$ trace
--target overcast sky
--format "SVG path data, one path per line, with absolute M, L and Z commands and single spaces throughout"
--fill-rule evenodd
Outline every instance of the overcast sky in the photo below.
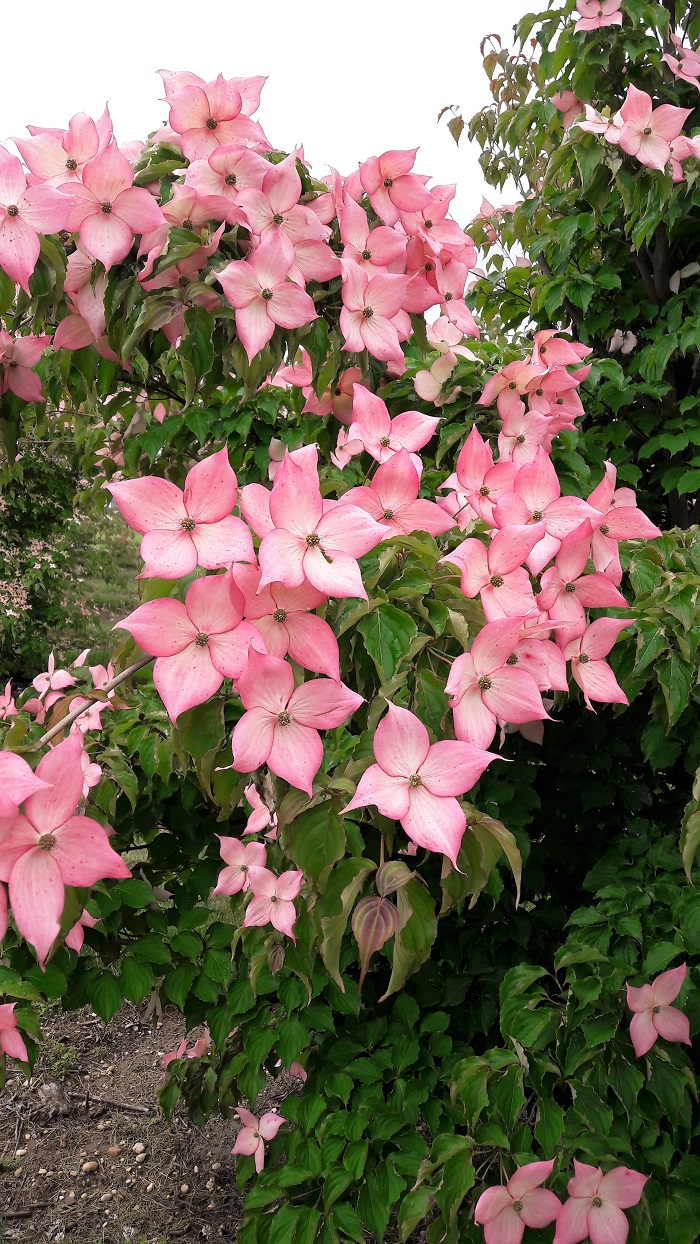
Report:
M 101 0 L 38 0 L 3 5 L 2 38 L 4 49 L 0 103 L 0 137 L 24 136 L 26 124 L 65 127 L 71 115 L 82 110 L 97 118 L 108 101 L 118 141 L 144 137 L 167 119 L 158 68 L 188 69 L 209 80 L 221 71 L 227 77 L 260 74 L 269 75 L 257 116 L 272 144 L 287 151 L 303 142 L 307 159 L 319 176 L 332 164 L 344 175 L 369 156 L 391 148 L 421 147 L 415 170 L 432 176 L 436 183 L 456 182 L 459 188 L 453 214 L 464 224 L 477 212 L 485 188 L 478 164 L 478 150 L 463 137 L 458 149 L 437 114 L 444 105 L 459 104 L 466 119 L 488 102 L 489 93 L 479 54 L 480 39 L 495 30 L 508 42 L 514 22 L 529 10 L 528 0 L 349 0 L 247 0 L 117 0 L 116 4 Z

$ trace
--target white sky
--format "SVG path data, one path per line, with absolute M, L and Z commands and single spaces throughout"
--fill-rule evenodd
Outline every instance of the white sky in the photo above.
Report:
M 36 0 L 3 5 L 2 43 L 8 54 L 3 59 L 0 105 L 0 140 L 26 135 L 25 124 L 65 127 L 71 115 L 82 110 L 97 118 L 108 101 L 118 141 L 144 137 L 167 118 L 158 68 L 188 69 L 209 80 L 221 71 L 226 77 L 268 74 L 258 118 L 272 144 L 288 151 L 302 142 L 314 172 L 321 176 L 331 163 L 345 175 L 362 160 L 388 149 L 420 147 L 415 171 L 431 175 L 435 183 L 456 182 L 459 188 L 452 212 L 463 225 L 477 213 L 485 187 L 478 164 L 478 149 L 463 136 L 458 149 L 437 114 L 447 104 L 459 104 L 466 120 L 489 100 L 488 82 L 481 66 L 479 44 L 484 35 L 497 31 L 508 44 L 514 23 L 529 10 L 528 0 L 327 0 L 116 0 Z

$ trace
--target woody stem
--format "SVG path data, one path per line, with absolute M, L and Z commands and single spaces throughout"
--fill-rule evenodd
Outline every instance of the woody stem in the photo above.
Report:
M 68 714 L 56 725 L 48 731 L 34 744 L 29 748 L 21 750 L 33 751 L 37 750 L 48 743 L 57 735 L 66 729 L 81 715 L 92 707 L 95 701 L 88 698 L 88 702 L 75 709 Z M 115 688 L 136 672 L 151 662 L 154 658 L 150 656 L 144 656 L 110 681 L 106 682 L 100 690 L 106 692 Z

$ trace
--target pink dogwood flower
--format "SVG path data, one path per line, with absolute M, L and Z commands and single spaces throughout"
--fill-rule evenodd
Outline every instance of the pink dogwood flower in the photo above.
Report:
M 620 11 L 622 0 L 576 0 L 576 8 L 581 17 L 575 27 L 575 32 L 586 32 L 616 25 L 622 25 L 623 16 Z
M 113 362 L 118 362 L 118 357 L 111 347 L 106 334 L 106 317 L 104 299 L 107 287 L 107 277 L 104 273 L 94 284 L 86 282 L 73 296 L 66 294 L 66 302 L 69 313 L 59 324 L 53 338 L 53 351 L 63 348 L 74 350 L 94 345 L 101 357 Z
M 417 451 L 423 448 L 433 436 L 440 421 L 440 417 L 424 415 L 415 411 L 408 411 L 391 418 L 385 403 L 378 395 L 372 393 L 361 384 L 353 384 L 353 421 L 348 432 L 349 438 L 360 442 L 366 451 L 380 464 L 385 463 L 402 450 L 408 451 L 412 464 L 420 475 L 422 463 Z
M 55 668 L 55 661 L 53 651 L 49 655 L 47 672 L 39 673 L 33 680 L 33 685 L 42 700 L 49 691 L 61 691 L 70 686 L 75 685 L 76 680 L 67 670 Z
M 377 270 L 385 270 L 405 254 L 407 241 L 406 236 L 394 229 L 383 226 L 379 226 L 370 231 L 369 221 L 365 212 L 348 194 L 338 220 L 341 238 L 344 245 L 343 258 L 352 260 L 367 271 L 370 277 L 376 275 Z
M 546 451 L 550 448 L 552 439 L 547 418 L 532 411 L 527 411 L 522 402 L 520 412 L 510 412 L 504 417 L 498 439 L 499 461 L 511 461 L 519 468 L 534 459 L 540 446 Z
M 322 224 L 317 215 L 298 202 L 303 193 L 302 185 L 296 165 L 296 153 L 293 152 L 277 165 L 267 164 L 260 188 L 250 186 L 240 191 L 237 201 L 245 213 L 250 231 L 256 239 L 265 240 L 282 236 L 292 245 L 308 240 L 325 241 L 330 233 L 328 227 Z
M 243 927 L 259 927 L 269 923 L 276 929 L 296 941 L 293 929 L 296 917 L 296 912 L 293 901 L 299 893 L 304 879 L 301 871 L 289 870 L 277 876 L 266 868 L 252 867 L 250 871 L 250 887 L 254 896 L 247 907 Z
M 30 172 L 37 180 L 45 185 L 59 187 L 81 179 L 85 164 L 113 141 L 112 126 L 109 111 L 106 107 L 103 116 L 96 122 L 84 113 L 78 113 L 71 118 L 67 130 L 39 129 L 30 128 L 31 138 L 13 140 Z
M 188 589 L 184 604 L 172 598 L 163 598 L 147 602 L 114 627 L 129 631 L 142 650 L 157 658 L 153 673 L 155 685 L 173 722 L 186 710 L 207 700 L 217 693 L 225 677 L 238 680 L 246 666 L 251 642 L 264 649 L 263 637 L 251 623 L 243 621 L 244 599 L 230 572 L 196 580 Z
M 260 190 L 265 176 L 270 169 L 270 164 L 254 151 L 236 144 L 217 146 L 206 159 L 195 160 L 189 166 L 185 175 L 185 186 L 193 188 L 201 198 L 207 202 L 216 201 L 219 212 L 226 212 L 218 218 L 227 220 L 229 224 L 240 223 L 243 208 L 239 205 L 239 196 L 242 191 L 252 189 Z
M 354 795 L 343 812 L 374 804 L 382 814 L 400 822 L 409 838 L 416 846 L 442 853 L 455 865 L 467 819 L 456 798 L 472 788 L 496 755 L 480 749 L 467 742 L 443 740 L 431 745 L 426 727 L 412 712 L 388 702 L 386 715 L 376 728 L 373 745 L 376 762 L 362 776 Z
M 374 210 L 388 227 L 398 223 L 401 212 L 416 212 L 430 203 L 430 192 L 426 189 L 422 178 L 412 172 L 418 148 L 404 151 L 391 150 L 378 157 L 372 157 L 360 165 L 359 176 L 362 188 L 368 195 Z
M 255 625 L 262 635 L 269 655 L 282 659 L 288 655 L 305 669 L 340 681 L 338 642 L 331 628 L 326 621 L 311 611 L 325 602 L 327 596 L 306 581 L 296 588 L 286 588 L 280 583 L 272 583 L 260 590 L 261 571 L 253 565 L 240 565 L 233 570 L 234 578 L 245 597 L 245 617 Z
M 263 1114 L 259 1120 L 247 1109 L 240 1107 L 235 1111 L 243 1126 L 239 1132 L 231 1154 L 253 1156 L 255 1161 L 255 1167 L 258 1174 L 263 1170 L 265 1159 L 264 1143 L 273 1139 L 276 1135 L 281 1125 L 287 1121 L 283 1116 L 271 1111 Z
M 575 496 L 561 496 L 560 484 L 554 465 L 544 449 L 539 448 L 531 461 L 522 466 L 515 477 L 511 491 L 503 494 L 493 512 L 493 521 L 500 529 L 514 525 L 544 523 L 543 535 L 526 559 L 532 574 L 538 574 L 557 553 L 564 537 L 568 536 L 587 519 L 595 522 L 597 515 L 590 504 Z
M 171 482 L 154 476 L 104 485 L 111 493 L 122 516 L 131 527 L 142 534 L 141 555 L 146 565 L 139 577 L 177 578 L 191 573 L 197 565 L 213 570 L 241 561 L 254 562 L 255 558 L 250 532 L 244 522 L 230 513 L 236 502 L 238 491 L 237 478 L 229 464 L 228 451 L 225 447 L 193 466 L 186 476 L 184 491 Z
M 522 396 L 527 393 L 530 382 L 545 374 L 546 366 L 542 363 L 535 365 L 529 360 L 512 362 L 490 378 L 477 402 L 479 406 L 490 406 L 496 401 L 498 412 L 502 420 L 508 413 L 519 411 Z
M 675 32 L 671 31 L 670 38 L 677 51 L 677 57 L 668 52 L 662 56 L 662 60 L 670 67 L 675 77 L 686 82 L 700 90 L 700 50 L 684 47 L 682 41 Z
M 632 619 L 619 620 L 610 618 L 599 618 L 586 628 L 582 635 L 565 644 L 563 657 L 571 663 L 572 674 L 576 682 L 582 689 L 587 707 L 592 710 L 591 699 L 599 702 L 628 704 L 627 696 L 617 682 L 611 668 L 604 659 L 612 648 L 622 630 L 634 623 Z
M 40 402 L 44 400 L 40 379 L 33 370 L 43 353 L 51 343 L 51 337 L 47 335 L 38 336 L 30 334 L 22 337 L 13 338 L 10 333 L 0 329 L 0 394 L 9 390 L 24 401 L 31 402 Z
M 494 464 L 491 448 L 474 425 L 458 456 L 455 472 L 439 487 L 455 489 L 453 496 L 442 501 L 441 505 L 456 516 L 459 527 L 463 529 L 472 518 L 479 517 L 492 524 L 494 507 L 503 495 L 512 488 L 519 469 L 515 463 L 501 462 Z
M 230 896 L 250 888 L 249 869 L 253 866 L 265 868 L 267 857 L 264 845 L 256 842 L 245 844 L 233 837 L 220 836 L 220 855 L 227 865 L 219 874 L 212 896 L 219 894 Z
M 620 138 L 620 147 L 628 154 L 635 157 L 647 167 L 663 171 L 671 158 L 670 143 L 678 137 L 687 118 L 693 110 L 665 104 L 654 109 L 651 97 L 630 83 L 625 100 L 620 109 L 624 124 Z
M 584 104 L 585 120 L 576 122 L 577 126 L 583 131 L 602 135 L 606 141 L 614 145 L 619 144 L 621 134 L 624 127 L 624 120 L 619 111 L 611 116 L 608 108 L 602 113 L 597 112 L 590 104 Z
M 269 826 L 272 827 L 265 837 L 275 838 L 277 831 L 277 819 L 275 815 L 261 797 L 254 783 L 251 782 L 244 790 L 244 797 L 253 810 L 248 819 L 243 834 L 260 833 Z
M 532 526 L 510 526 L 496 533 L 488 547 L 477 539 L 467 539 L 440 560 L 459 565 L 461 572 L 461 591 L 466 598 L 480 597 L 487 621 L 510 616 L 524 616 L 537 607 L 529 574 L 521 565 L 541 536 L 545 526 L 540 523 Z
M 637 1204 L 641 1198 L 647 1177 L 629 1168 L 616 1167 L 604 1175 L 602 1169 L 574 1160 L 575 1175 L 568 1183 L 569 1196 L 557 1218 L 553 1244 L 577 1244 L 589 1238 L 592 1244 L 625 1244 L 629 1230 L 628 1220 L 622 1211 Z
M 254 249 L 247 260 L 232 261 L 217 276 L 228 301 L 237 311 L 236 324 L 239 337 L 250 362 L 263 349 L 272 336 L 276 326 L 289 330 L 311 323 L 317 316 L 313 301 L 308 294 L 293 281 L 287 279 L 294 262 L 293 249 L 281 234 L 273 234 Z
M 676 999 L 686 977 L 687 967 L 683 964 L 656 977 L 654 981 L 637 988 L 627 984 L 627 1005 L 634 1014 L 630 1027 L 630 1034 L 637 1057 L 641 1057 L 651 1049 L 659 1036 L 668 1041 L 691 1045 L 689 1018 L 678 1009 L 670 1005 Z
M 84 941 L 84 932 L 85 928 L 94 928 L 99 922 L 98 918 L 93 917 L 86 909 L 84 909 L 75 925 L 71 929 L 65 936 L 65 945 L 79 953 L 83 947 Z
M 421 480 L 407 450 L 402 448 L 378 468 L 370 485 L 351 489 L 341 497 L 341 503 L 359 506 L 378 522 L 387 524 L 389 529 L 385 539 L 398 534 L 409 534 L 415 531 L 424 531 L 434 536 L 444 533 L 455 525 L 453 520 L 434 502 L 417 498 Z
M 564 130 L 568 130 L 574 122 L 581 114 L 583 106 L 574 93 L 568 89 L 562 92 L 558 92 L 551 96 L 550 102 L 562 115 L 562 123 Z
M 521 1167 L 510 1177 L 505 1186 L 490 1187 L 480 1196 L 475 1209 L 475 1222 L 484 1228 L 485 1244 L 520 1244 L 525 1228 L 542 1228 L 554 1221 L 561 1210 L 561 1203 L 558 1197 L 549 1190 L 541 1189 L 540 1185 L 552 1174 L 554 1161 L 531 1162 Z
M 39 962 L 43 965 L 59 933 L 65 886 L 90 887 L 103 878 L 127 878 L 132 875 L 123 860 L 111 847 L 104 827 L 89 817 L 74 815 L 82 797 L 83 775 L 81 762 L 82 742 L 78 735 L 70 735 L 66 740 L 48 752 L 39 763 L 36 775 L 50 787 L 30 795 L 24 802 L 24 815 L 19 815 L 8 833 L 0 842 L 0 879 L 9 882 L 9 896 L 16 925 L 23 937 L 34 946 Z
M 277 473 L 269 500 L 270 516 L 275 528 L 264 536 L 258 553 L 262 573 L 259 588 L 278 582 L 289 588 L 300 587 L 305 580 L 318 590 L 329 596 L 342 597 L 349 596 L 367 599 L 357 558 L 363 556 L 378 544 L 387 530 L 358 507 L 346 505 L 325 510 L 317 479 L 309 475 L 288 454 Z
M 81 241 L 88 253 L 102 262 L 106 270 L 125 258 L 131 248 L 134 234 L 146 234 L 165 222 L 163 213 L 153 197 L 147 190 L 133 186 L 134 172 L 129 162 L 116 147 L 112 146 L 102 150 L 84 166 L 82 181 L 71 185 L 71 193 L 77 197 L 70 215 L 70 229 L 79 231 Z
M 382 272 L 370 277 L 369 273 L 351 259 L 341 259 L 343 279 L 342 290 L 343 308 L 340 314 L 340 328 L 345 340 L 343 349 L 357 353 L 367 350 L 376 359 L 392 363 L 401 373 L 405 367 L 397 327 L 394 320 L 400 311 L 409 280 L 407 276 Z
M 48 789 L 49 784 L 33 771 L 24 759 L 12 752 L 2 751 L 0 755 L 0 842 L 17 818 L 19 806 L 33 794 Z
M 29 280 L 35 269 L 40 253 L 39 233 L 53 234 L 67 227 L 75 200 L 51 186 L 43 185 L 28 185 L 20 160 L 0 145 L 0 268 L 29 295 Z
M 311 796 L 313 780 L 322 764 L 323 746 L 318 730 L 338 728 L 363 703 L 363 699 L 340 682 L 325 678 L 314 679 L 295 687 L 291 666 L 283 660 L 262 654 L 251 647 L 247 665 L 239 679 L 237 689 L 246 711 L 235 726 L 232 739 L 233 766 L 238 772 L 251 773 L 266 763 L 273 773 Z
M 12 693 L 12 684 L 10 679 L 6 684 L 4 693 L 0 693 L 0 720 L 4 720 L 17 714 L 17 708 Z
M 594 528 L 592 543 L 592 557 L 595 568 L 619 585 L 622 578 L 622 569 L 620 564 L 618 543 L 623 540 L 642 539 L 650 540 L 661 536 L 661 532 L 637 506 L 634 490 L 629 488 L 616 488 L 617 470 L 611 462 L 606 462 L 604 478 L 588 497 L 588 502 L 602 517 L 598 520 L 592 520 Z
M 626 600 L 608 577 L 599 573 L 585 574 L 588 561 L 593 533 L 591 522 L 587 519 L 569 535 L 563 539 L 553 566 L 544 572 L 541 578 L 541 591 L 537 599 L 538 606 L 543 613 L 547 613 L 552 621 L 569 623 L 575 626 L 584 621 L 584 609 L 589 608 L 627 607 Z
M 29 1058 L 25 1043 L 18 1029 L 18 1023 L 13 1011 L 18 1003 L 5 1003 L 0 1005 L 0 1050 L 3 1055 L 13 1058 L 23 1063 L 28 1063 Z
M 259 124 L 249 118 L 259 105 L 260 90 L 265 78 L 239 79 L 225 79 L 220 73 L 215 80 L 208 82 L 191 73 L 176 73 L 160 70 L 170 108 L 169 125 L 179 136 L 184 155 L 190 160 L 206 159 L 218 146 L 234 144 L 267 149 L 269 145 Z
M 445 690 L 452 697 L 450 701 L 457 738 L 486 749 L 493 739 L 499 722 L 517 725 L 548 718 L 537 683 L 530 673 L 508 662 L 521 637 L 523 618 L 502 618 L 487 624 L 476 636 L 469 651 L 456 658 L 452 666 Z

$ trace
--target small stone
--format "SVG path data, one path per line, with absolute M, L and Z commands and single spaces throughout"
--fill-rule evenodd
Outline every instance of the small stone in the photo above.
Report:
M 113 1063 L 107 1067 L 107 1071 L 106 1074 L 111 1075 L 116 1071 L 116 1067 Z
M 136 1142 L 132 1147 L 132 1151 L 136 1154 L 141 1154 L 145 1152 L 145 1144 L 141 1142 Z
M 66 1204 L 70 1204 L 74 1202 L 76 1196 L 75 1191 L 71 1190 L 65 1195 L 65 1200 Z
M 94 1172 L 98 1170 L 98 1162 L 94 1161 L 88 1161 L 83 1163 L 81 1169 L 83 1173 L 90 1173 Z
M 215 1185 L 215 1180 L 211 1177 L 206 1183 L 205 1188 L 210 1192 L 214 1191 Z
M 81 1200 L 86 1199 L 87 1199 L 88 1194 L 85 1192 L 83 1193 L 82 1193 L 80 1198 Z
M 139 1153 L 136 1157 L 136 1163 L 141 1164 L 146 1161 L 146 1153 Z
M 108 1153 L 110 1157 L 115 1158 L 119 1156 L 121 1152 L 121 1147 L 117 1145 L 113 1145 L 108 1148 Z
M 198 1165 L 195 1165 L 193 1169 L 194 1171 L 194 1173 L 199 1173 L 199 1169 Z
M 38 1174 L 43 1176 L 47 1174 L 47 1169 L 42 1167 L 43 1168 L 39 1168 L 38 1173 Z
M 72 1177 L 77 1177 L 79 1173 L 77 1169 L 73 1170 L 69 1170 L 69 1176 Z
M 100 1200 L 101 1203 L 105 1203 L 109 1202 L 112 1198 L 113 1192 L 109 1191 L 101 1195 Z
M 182 1195 L 186 1195 L 189 1191 L 189 1185 L 183 1183 L 180 1187 L 180 1192 Z
M 14 1174 L 14 1178 L 17 1179 L 21 1178 L 23 1174 L 23 1168 L 19 1167 L 15 1169 Z
M 213 1171 L 217 1171 L 221 1169 L 221 1163 L 217 1161 L 213 1163 L 212 1162 L 211 1168 Z
M 155 1185 L 153 1183 L 149 1183 L 146 1188 L 146 1192 L 149 1193 L 153 1192 L 154 1190 Z
M 25 1155 L 29 1151 L 25 1148 L 20 1148 L 15 1151 L 15 1157 L 21 1157 Z

